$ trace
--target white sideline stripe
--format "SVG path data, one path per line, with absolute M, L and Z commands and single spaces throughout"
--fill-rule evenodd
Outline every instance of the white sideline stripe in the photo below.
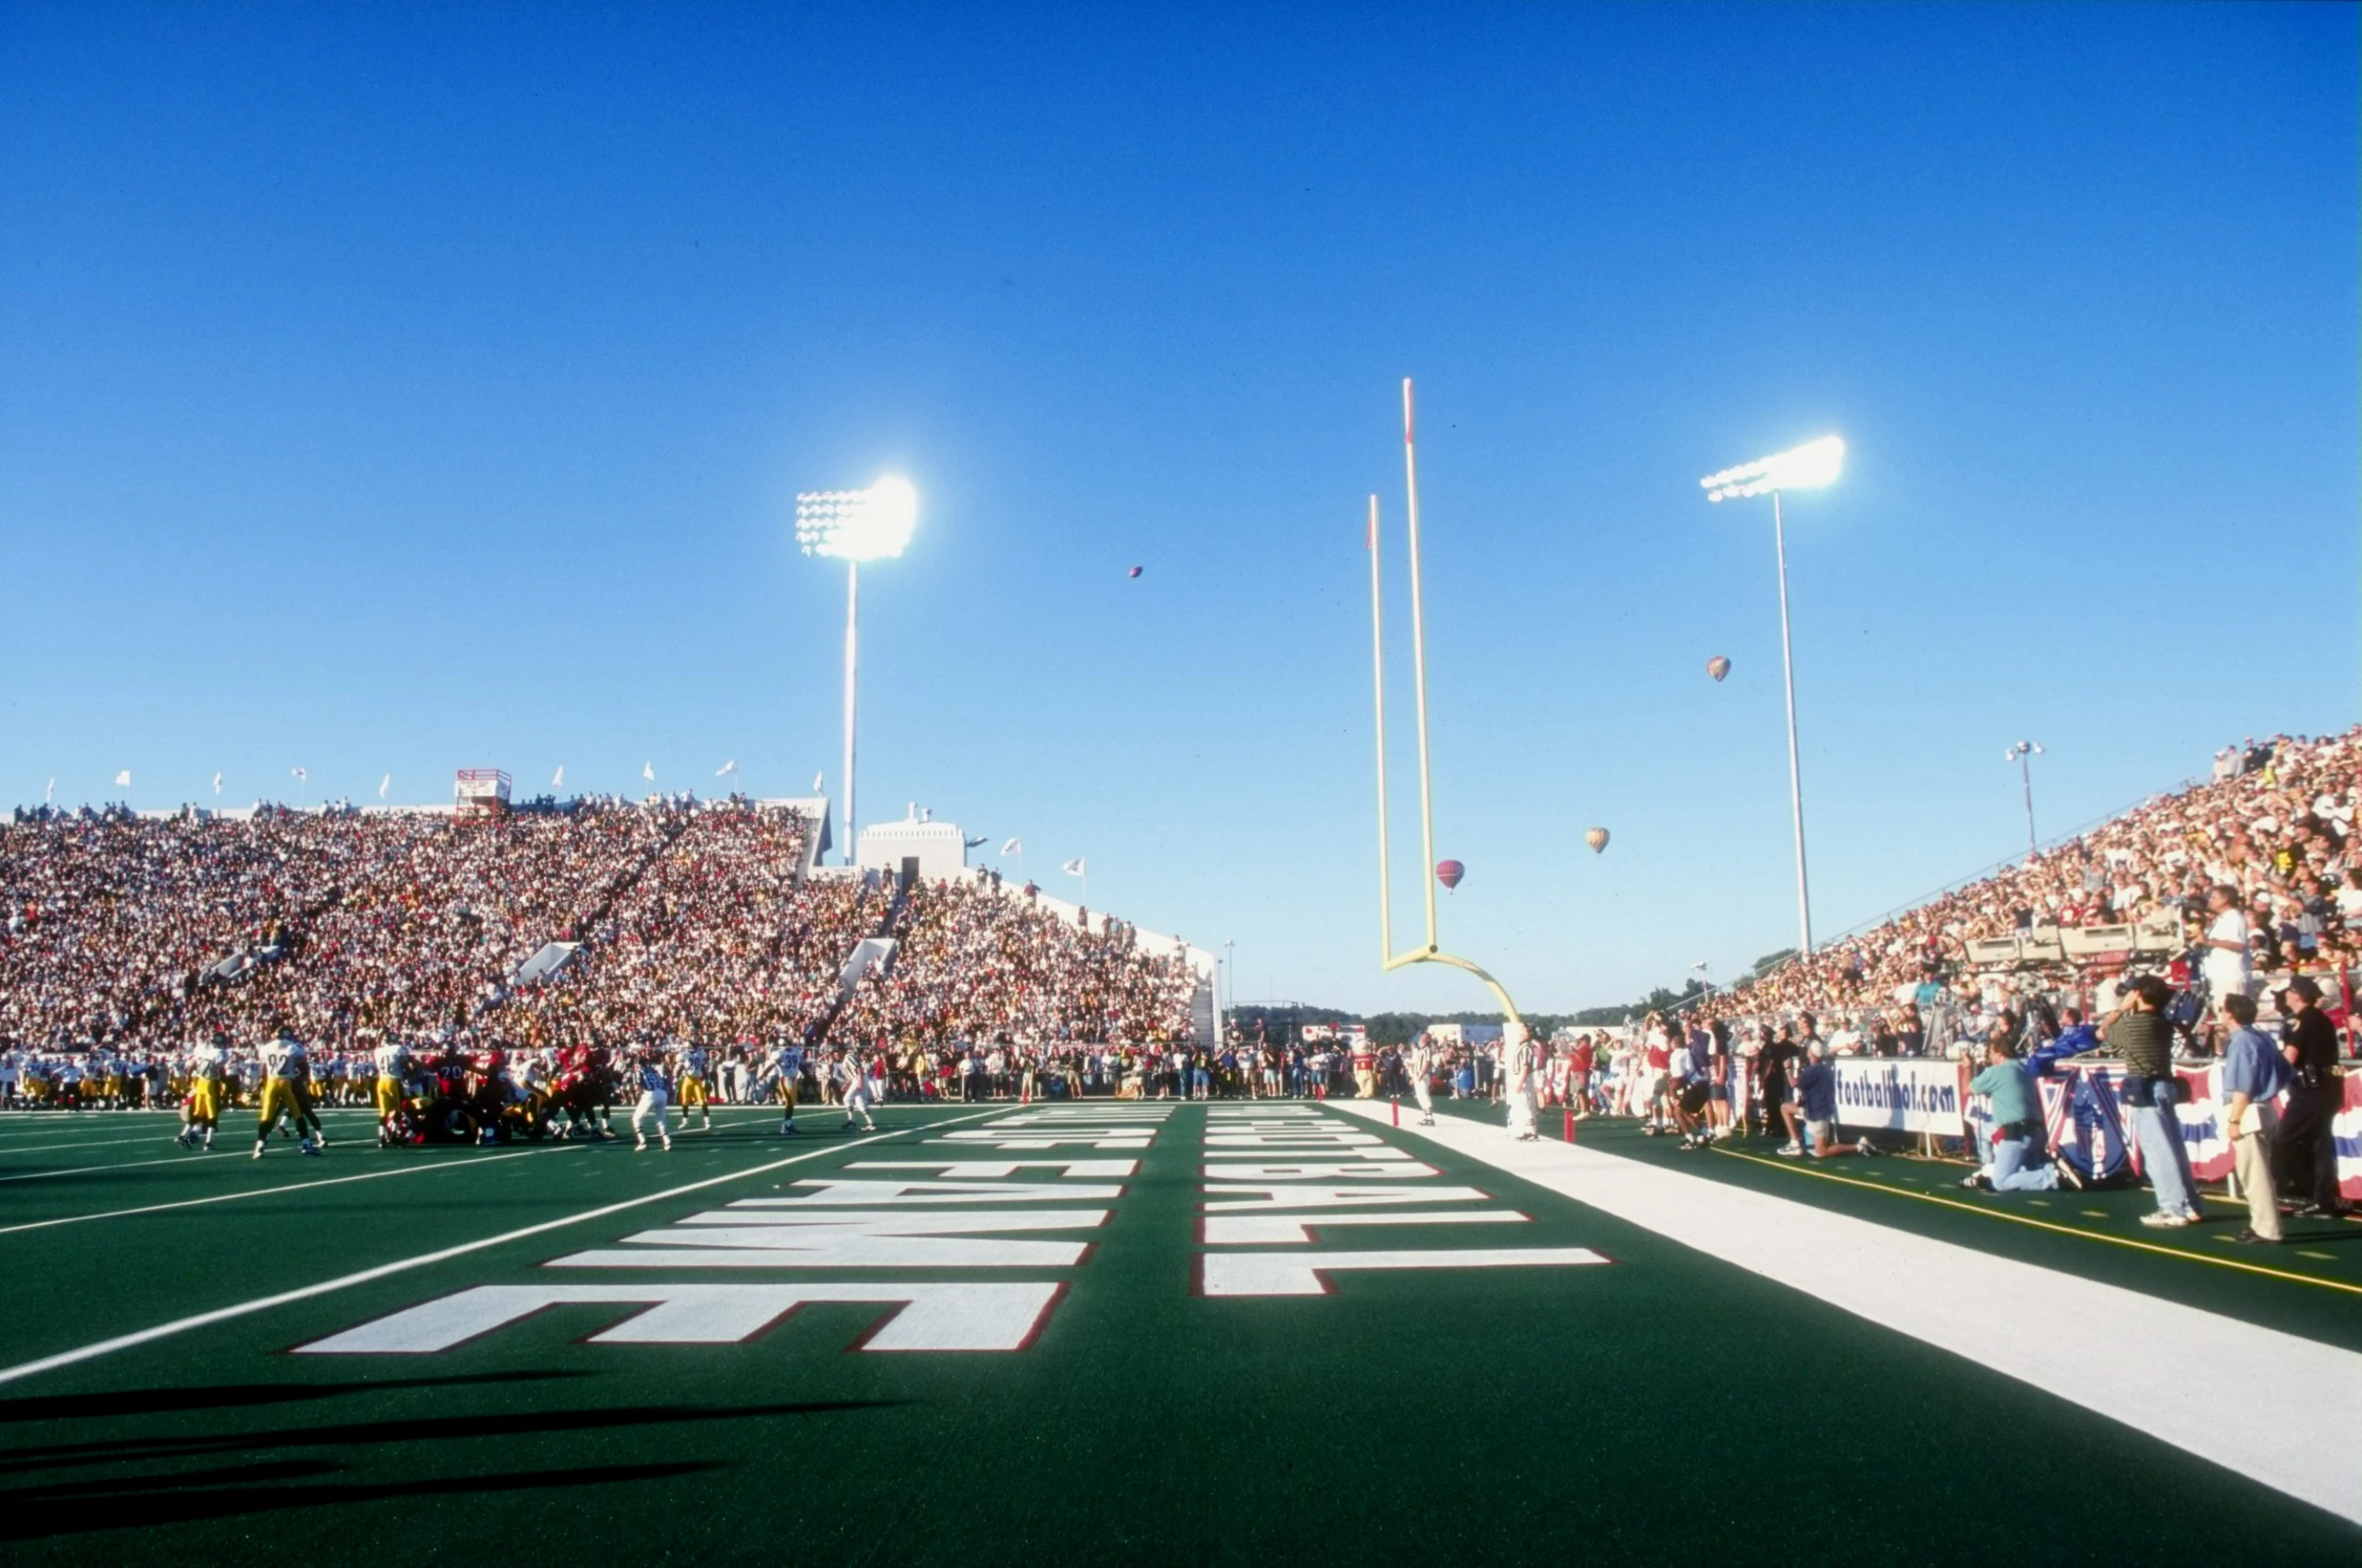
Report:
M 88 1221 L 135 1216 L 248 1199 L 283 1195 L 316 1188 L 391 1177 L 476 1167 L 506 1160 L 590 1147 L 586 1145 L 572 1145 L 458 1160 L 439 1160 L 432 1164 L 410 1166 L 317 1181 L 291 1183 L 197 1199 L 60 1218 L 0 1227 L 0 1236 Z
M 2347 1423 L 2362 1403 L 2362 1354 L 2075 1275 L 1943 1242 L 1797 1202 L 1555 1141 L 1515 1142 L 1498 1125 L 1444 1120 L 1414 1134 L 2079 1406 L 2352 1521 L 2362 1524 L 2362 1469 L 2353 1458 Z M 2151 1357 L 2129 1355 L 2129 1346 L 2165 1347 L 2185 1367 L 2268 1369 L 2276 1385 L 2306 1391 L 2298 1401 L 2226 1400 L 2215 1376 L 2160 1377 Z M 2045 1321 L 2108 1324 L 2104 1344 L 2086 1335 L 2018 1334 L 1995 1327 L 2026 1314 Z
M 1 1385 L 202 1327 L 334 1292 L 535 1236 L 724 1184 L 762 1174 L 805 1161 L 901 1135 L 917 1129 L 900 1128 L 690 1184 L 379 1266 L 312 1285 L 194 1315 L 0 1370 Z M 931 1127 L 971 1118 L 956 1117 L 924 1124 Z

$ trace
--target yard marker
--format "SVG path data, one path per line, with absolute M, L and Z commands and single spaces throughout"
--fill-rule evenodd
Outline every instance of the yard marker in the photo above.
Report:
M 1398 1128 L 1400 1124 L 1399 1119 L 1399 1102 L 1398 1099 L 1390 1099 L 1391 1115 L 1391 1125 Z
M 385 1264 L 312 1285 L 200 1313 L 0 1370 L 1 1385 L 207 1326 L 330 1293 L 712 1186 L 755 1176 L 830 1153 L 897 1137 L 911 1129 L 901 1128 L 693 1183 Z M 949 1119 L 955 1122 L 995 1114 L 989 1111 Z

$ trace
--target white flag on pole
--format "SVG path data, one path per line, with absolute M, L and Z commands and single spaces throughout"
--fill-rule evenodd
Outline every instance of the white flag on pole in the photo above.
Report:
M 999 854 L 1004 857 L 1019 855 L 1023 849 L 1022 840 L 1018 837 L 1010 837 L 1001 847 Z
M 1062 869 L 1065 874 L 1080 878 L 1087 876 L 1087 859 L 1078 858 L 1064 863 Z
M 556 769 L 551 785 L 554 790 L 563 786 L 565 769 L 562 763 Z
M 131 783 L 131 774 L 129 769 L 120 770 L 115 778 L 114 782 L 119 787 L 128 787 Z
M 812 788 L 812 792 L 815 796 L 823 793 L 824 773 L 816 773 Z
M 386 773 L 382 778 L 378 791 L 378 796 L 382 802 L 386 798 L 390 784 L 390 773 Z
M 221 794 L 223 774 L 218 769 L 213 776 L 212 783 L 213 793 L 217 797 Z
M 308 771 L 304 766 L 297 765 L 290 769 L 293 775 L 299 782 L 308 780 Z
M 651 759 L 643 762 L 642 776 L 646 781 L 653 782 L 656 777 Z
M 44 792 L 44 804 L 54 804 L 54 789 L 55 783 L 54 776 L 49 779 Z
M 727 776 L 734 775 L 738 770 L 738 765 L 735 758 L 731 758 L 716 771 L 716 776 Z

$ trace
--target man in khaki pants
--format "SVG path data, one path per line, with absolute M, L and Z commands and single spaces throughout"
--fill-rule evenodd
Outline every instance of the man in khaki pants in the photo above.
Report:
M 2271 1041 L 2253 1027 L 2257 1010 L 2253 998 L 2235 991 L 2223 998 L 2218 1011 L 2231 1031 L 2221 1073 L 2226 1132 L 2234 1146 L 2236 1179 L 2250 1208 L 2250 1224 L 2232 1238 L 2242 1243 L 2278 1244 L 2283 1238 L 2270 1157 L 2278 1125 L 2277 1099 L 2293 1075 L 2289 1065 Z

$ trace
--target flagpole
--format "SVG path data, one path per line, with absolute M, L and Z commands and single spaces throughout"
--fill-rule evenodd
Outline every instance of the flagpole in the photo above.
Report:
M 856 864 L 855 788 L 857 656 L 858 560 L 848 560 L 845 686 L 844 749 L 845 830 L 844 863 L 848 867 Z

